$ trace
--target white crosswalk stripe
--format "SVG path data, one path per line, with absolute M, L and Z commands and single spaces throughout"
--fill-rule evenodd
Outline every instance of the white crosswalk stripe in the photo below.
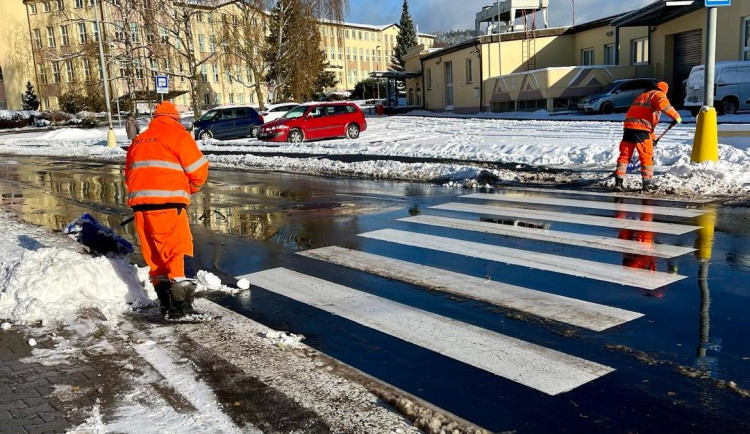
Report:
M 398 219 L 400 221 L 486 233 L 577 246 L 634 254 L 640 254 L 663 258 L 671 258 L 694 252 L 694 248 L 648 243 L 623 239 L 549 230 L 516 226 L 485 222 L 434 216 L 420 215 L 411 217 Z
M 478 243 L 449 238 L 389 229 L 385 229 L 361 234 L 358 236 L 411 246 L 445 252 L 548 271 L 637 287 L 652 290 L 686 278 L 686 276 L 633 268 L 581 259 Z
M 627 199 L 634 199 L 638 200 L 643 199 L 652 200 L 654 199 L 653 195 L 645 194 L 642 195 L 629 193 L 630 194 L 624 194 L 616 192 L 596 192 L 584 190 L 551 189 L 528 187 L 514 187 L 507 191 L 522 192 L 535 192 L 547 195 L 552 194 L 559 194 L 585 196 L 606 197 L 613 197 Z M 691 203 L 704 204 L 712 202 L 714 199 L 708 199 L 692 198 L 688 200 L 682 199 L 661 198 L 656 199 L 661 202 L 668 202 Z
M 681 217 L 697 217 L 706 213 L 705 211 L 690 209 L 620 203 L 605 202 L 590 200 L 560 199 L 561 198 L 525 196 L 515 196 L 508 194 L 473 193 L 461 197 L 469 199 L 477 199 L 524 204 L 570 207 L 625 212 L 642 213 Z
M 282 268 L 276 268 L 242 276 L 254 285 L 304 303 L 390 335 L 551 395 L 556 395 L 573 389 L 613 371 L 613 368 L 487 330 L 320 279 Z
M 335 246 L 297 252 L 297 254 L 385 277 L 421 286 L 426 288 L 482 301 L 542 317 L 596 331 L 602 331 L 644 316 L 639 313 L 521 287 L 391 258 Z
M 618 228 L 678 235 L 701 229 L 697 226 L 627 219 L 623 218 L 603 217 L 551 211 L 534 210 L 528 209 L 452 202 L 429 207 L 435 209 L 517 218 L 542 222 L 549 221 L 614 228 Z

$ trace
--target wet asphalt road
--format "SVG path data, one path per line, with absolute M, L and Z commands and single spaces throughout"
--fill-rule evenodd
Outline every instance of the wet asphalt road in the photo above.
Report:
M 492 431 L 549 432 L 750 432 L 750 408 L 745 389 L 750 389 L 750 343 L 745 336 L 750 328 L 748 277 L 750 270 L 750 211 L 744 207 L 718 207 L 709 261 L 701 261 L 695 254 L 655 262 L 659 271 L 677 270 L 689 278 L 652 292 L 612 284 L 356 237 L 357 233 L 393 228 L 619 264 L 622 254 L 418 225 L 395 221 L 417 208 L 432 215 L 457 216 L 448 212 L 427 210 L 428 206 L 454 201 L 466 191 L 421 184 L 332 179 L 296 175 L 213 170 L 206 189 L 194 197 L 190 212 L 196 248 L 195 268 L 209 270 L 231 283 L 234 276 L 282 266 L 613 367 L 616 371 L 572 391 L 556 396 L 549 396 L 341 318 L 258 288 L 235 297 L 218 297 L 216 301 L 269 326 L 305 335 L 307 344 Z M 300 257 L 294 252 L 330 245 L 347 247 L 644 313 L 645 317 L 601 333 L 575 328 L 473 301 L 458 298 Z M 5 157 L 0 169 L 1 202 L 17 211 L 25 220 L 57 230 L 85 211 L 113 226 L 128 216 L 120 167 L 116 164 L 31 158 Z M 678 236 L 657 235 L 657 242 L 696 248 L 706 242 L 696 232 Z M 556 223 L 552 229 L 616 237 L 611 229 Z M 690 219 L 656 218 L 659 222 L 694 223 Z M 126 226 L 123 233 L 134 241 L 133 226 Z M 606 212 L 580 210 L 575 212 L 607 216 Z M 655 201 L 654 205 L 685 206 L 677 203 Z

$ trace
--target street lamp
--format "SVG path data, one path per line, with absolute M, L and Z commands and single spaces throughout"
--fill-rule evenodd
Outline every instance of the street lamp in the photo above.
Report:
M 380 95 L 379 78 L 377 75 L 376 78 L 377 96 L 378 102 L 380 99 Z M 380 69 L 380 63 L 381 55 L 380 50 L 381 46 L 379 44 L 376 48 L 378 56 L 378 69 Z
M 112 148 L 116 146 L 116 142 L 111 113 L 111 107 L 109 91 L 109 82 L 108 71 L 106 67 L 102 42 L 104 33 L 101 24 L 97 0 L 93 0 L 97 33 L 98 44 L 104 91 L 108 122 L 107 145 Z

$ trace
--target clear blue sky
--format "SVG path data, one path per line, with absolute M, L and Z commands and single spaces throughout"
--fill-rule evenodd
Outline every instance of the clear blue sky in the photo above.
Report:
M 408 0 L 410 12 L 421 33 L 426 33 L 444 30 L 459 29 L 474 29 L 474 15 L 484 6 L 493 4 L 495 0 Z M 573 1 L 575 1 L 575 11 L 576 23 L 581 23 L 639 8 L 658 0 L 631 0 L 627 1 L 609 0 L 550 0 L 550 9 L 549 14 L 551 26 L 563 26 L 571 24 L 573 12 Z M 403 0 L 349 0 L 349 12 L 345 19 L 350 22 L 373 24 L 385 24 L 399 21 Z M 541 21 L 541 15 L 537 18 Z

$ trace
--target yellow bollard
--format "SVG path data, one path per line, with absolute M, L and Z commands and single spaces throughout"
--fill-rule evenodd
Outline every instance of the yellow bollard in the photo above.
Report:
M 111 127 L 107 132 L 107 146 L 111 148 L 117 147 L 116 146 L 116 138 L 114 130 Z
M 707 260 L 711 259 L 714 239 L 714 234 L 717 217 L 715 208 L 711 207 L 709 212 L 698 217 L 697 222 L 701 227 L 698 232 L 695 245 L 697 257 L 702 260 Z
M 718 161 L 718 144 L 717 121 L 717 116 L 715 108 L 703 106 L 696 120 L 696 129 L 691 158 L 691 162 L 701 163 L 705 161 Z

